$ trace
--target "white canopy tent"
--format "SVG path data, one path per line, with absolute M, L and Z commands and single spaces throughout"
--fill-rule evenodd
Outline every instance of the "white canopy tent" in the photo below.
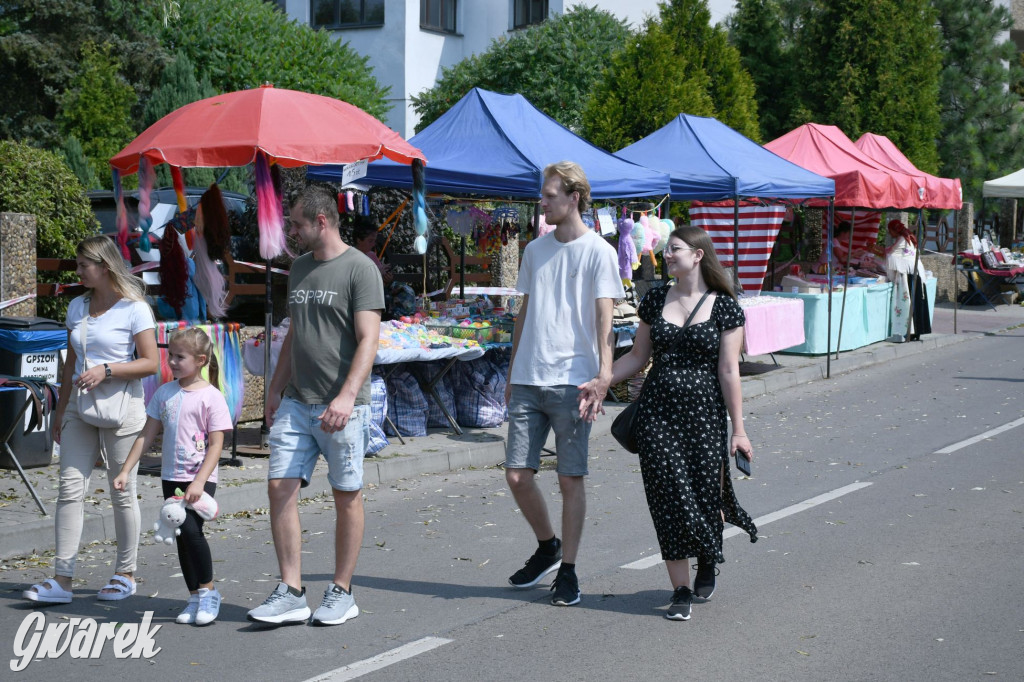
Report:
M 988 198 L 992 197 L 997 198 L 1024 198 L 1024 169 L 1019 170 L 1006 176 L 983 182 L 983 197 Z

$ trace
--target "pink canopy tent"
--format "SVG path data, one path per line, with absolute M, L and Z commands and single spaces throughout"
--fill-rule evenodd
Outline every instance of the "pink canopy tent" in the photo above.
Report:
M 960 180 L 938 177 L 919 170 L 913 164 L 888 137 L 871 133 L 865 133 L 855 142 L 855 146 L 874 160 L 890 168 L 924 178 L 926 190 L 924 208 L 961 210 L 962 206 L 962 192 Z
M 922 208 L 926 191 L 923 180 L 883 165 L 863 152 L 836 126 L 807 123 L 764 145 L 766 149 L 804 168 L 833 179 L 836 184 L 835 206 L 881 209 Z M 820 201 L 806 202 L 811 205 L 824 205 L 828 202 Z

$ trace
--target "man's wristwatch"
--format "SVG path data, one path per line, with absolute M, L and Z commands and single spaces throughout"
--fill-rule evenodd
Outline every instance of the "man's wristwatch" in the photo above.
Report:
M 108 363 L 103 363 L 103 365 L 105 373 L 105 380 L 111 378 L 112 376 L 112 372 L 110 367 Z

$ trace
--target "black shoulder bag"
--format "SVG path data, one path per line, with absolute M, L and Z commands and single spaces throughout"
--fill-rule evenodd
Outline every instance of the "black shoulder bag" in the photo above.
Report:
M 614 419 L 610 430 L 611 434 L 624 449 L 631 453 L 637 453 L 639 449 L 635 436 L 636 430 L 636 416 L 643 389 L 641 389 L 641 393 L 636 399 L 620 412 L 618 416 Z M 707 290 L 688 317 L 685 323 L 677 333 L 673 343 L 685 332 L 693 318 L 711 291 Z

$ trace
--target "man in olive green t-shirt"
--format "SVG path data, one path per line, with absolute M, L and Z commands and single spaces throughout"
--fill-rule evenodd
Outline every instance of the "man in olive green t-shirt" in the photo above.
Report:
M 313 624 L 337 625 L 359 614 L 350 586 L 363 536 L 364 515 L 361 491 L 364 455 L 369 437 L 370 403 L 370 373 L 378 347 L 381 312 L 385 304 L 380 271 L 368 257 L 341 241 L 336 197 L 323 187 L 306 187 L 291 206 L 290 233 L 310 251 L 294 261 L 289 278 L 289 310 L 291 321 L 270 386 L 264 414 L 270 429 L 271 449 L 268 488 L 272 532 L 282 580 L 264 603 L 248 613 L 249 620 L 276 624 L 305 621 L 310 615 L 301 581 L 301 528 L 297 504 L 299 487 L 307 486 L 320 454 L 326 459 L 336 510 L 335 567 L 333 583 L 327 587 L 321 605 L 312 615 Z

